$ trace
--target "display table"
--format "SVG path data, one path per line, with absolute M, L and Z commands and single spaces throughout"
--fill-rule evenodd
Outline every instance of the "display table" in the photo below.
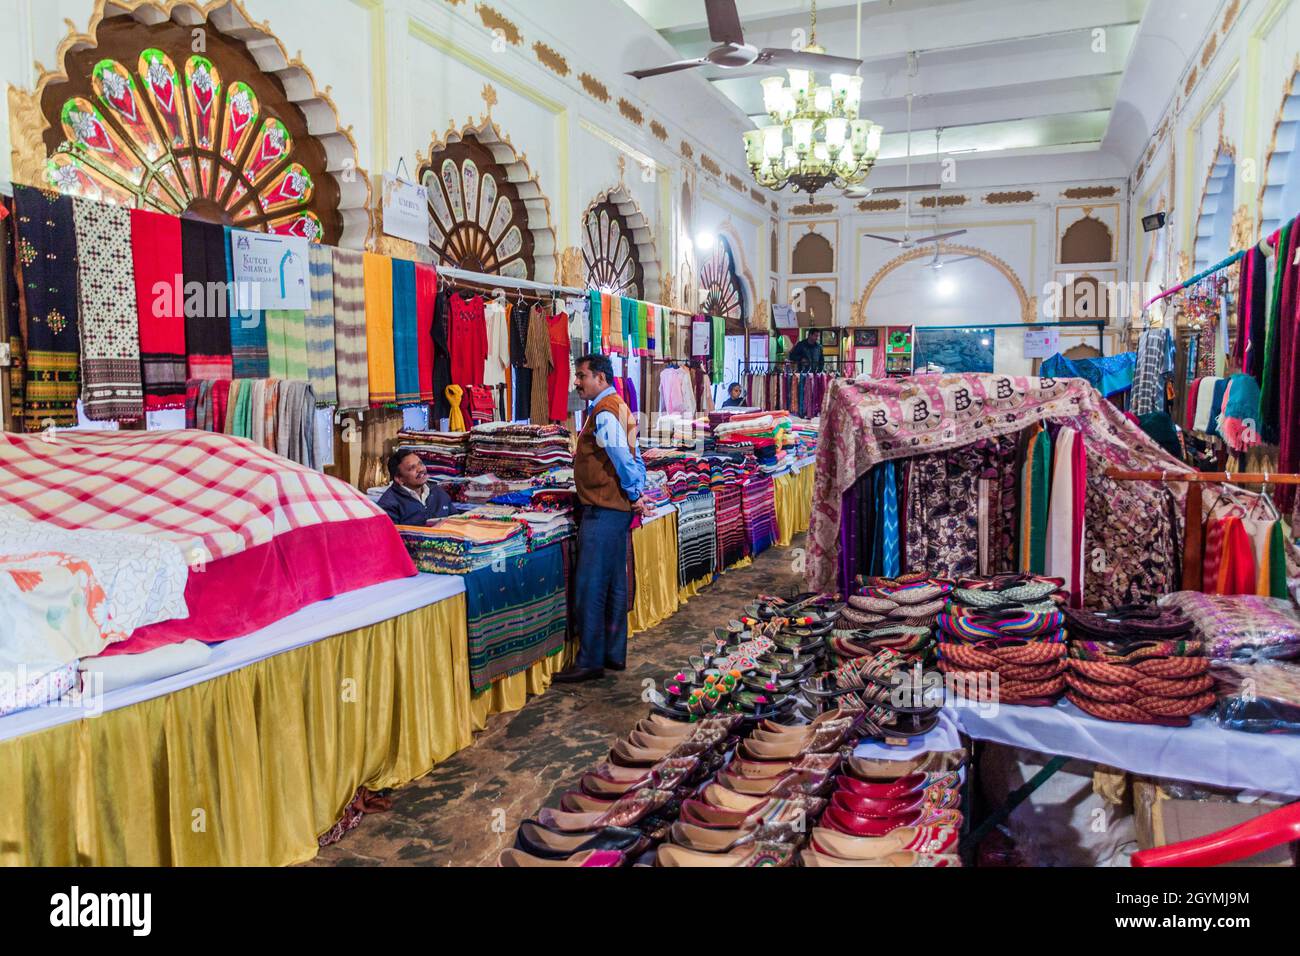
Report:
M 778 532 L 777 545 L 789 547 L 794 535 L 808 531 L 811 516 L 815 459 L 809 458 L 796 463 L 790 471 L 774 478 L 774 492 Z
M 677 583 L 678 565 L 677 512 L 673 505 L 662 505 L 653 516 L 643 519 L 641 525 L 632 531 L 637 593 L 628 620 L 628 633 L 632 635 L 646 631 L 671 617 L 682 604 Z

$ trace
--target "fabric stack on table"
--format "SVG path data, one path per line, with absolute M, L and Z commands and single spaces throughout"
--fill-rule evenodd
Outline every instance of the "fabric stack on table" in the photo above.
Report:
M 661 472 L 666 476 L 669 498 L 674 502 L 680 502 L 690 496 L 709 491 L 711 476 L 709 464 L 699 457 L 672 451 L 652 449 L 643 454 L 648 474 L 652 472 Z
M 988 579 L 959 580 L 945 610 L 937 616 L 939 665 L 958 694 L 971 699 L 1032 706 L 1052 705 L 1066 689 L 1067 669 L 1063 606 L 1066 600 L 1062 579 L 1007 575 Z
M 399 526 L 398 530 L 416 567 L 425 573 L 465 574 L 478 569 L 500 565 L 511 558 L 525 555 L 528 550 L 527 532 L 520 522 L 483 518 L 452 517 L 443 519 L 426 528 Z
M 1069 662 L 1067 699 L 1089 715 L 1111 721 L 1179 727 L 1190 724 L 1190 717 L 1215 705 L 1216 695 L 1203 642 L 1193 636 L 1193 621 L 1176 608 L 1124 607 L 1101 612 L 1068 610 Z
M 737 483 L 714 488 L 715 518 L 717 537 L 717 570 L 725 570 L 747 557 L 749 551 L 743 521 L 743 500 L 741 486 Z
M 646 476 L 647 480 L 643 495 L 644 500 L 658 508 L 671 502 L 667 475 L 661 470 L 647 470 Z
M 773 479 L 765 474 L 750 479 L 742 485 L 742 512 L 747 543 L 751 554 L 757 556 L 774 544 L 778 537 Z
M 557 468 L 571 468 L 573 463 L 569 432 L 559 425 L 530 425 L 510 423 L 486 423 L 473 428 L 470 439 L 470 448 L 466 472 L 472 476 L 492 474 L 502 478 L 531 478 Z
M 1287 660 L 1300 656 L 1300 618 L 1289 601 L 1248 595 L 1227 596 L 1206 594 L 1201 592 L 1180 592 L 1160 598 L 1159 605 L 1179 610 L 1192 620 L 1194 635 L 1204 642 L 1206 655 L 1216 659 L 1233 658 Z
M 1300 667 L 1282 662 L 1249 663 L 1238 661 L 1215 661 L 1213 675 L 1216 679 L 1219 698 L 1215 718 L 1221 725 L 1239 731 L 1262 733 L 1300 733 Z
M 486 504 L 504 495 L 531 491 L 533 487 L 532 482 L 524 479 L 504 480 L 491 475 L 479 475 L 465 480 L 446 483 L 443 487 L 454 501 L 469 505 Z
M 469 432 L 444 432 L 404 430 L 398 434 L 395 447 L 414 452 L 424 464 L 429 475 L 433 480 L 464 475 L 469 451 Z

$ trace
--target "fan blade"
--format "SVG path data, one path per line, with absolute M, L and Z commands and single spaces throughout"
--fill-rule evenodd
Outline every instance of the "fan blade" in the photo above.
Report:
M 640 79 L 671 73 L 706 65 L 709 61 L 702 59 L 694 59 L 667 64 L 659 67 L 642 70 L 630 71 L 627 75 Z
M 744 43 L 742 24 L 737 9 L 735 0 L 705 0 L 706 9 L 711 39 L 717 43 L 733 43 L 739 45 Z
M 940 241 L 965 234 L 967 230 L 964 229 L 922 238 L 918 238 L 913 241 L 917 244 Z
M 950 259 L 944 261 L 944 264 L 947 265 L 959 262 L 978 258 L 977 256 L 971 255 L 967 255 Z
M 814 70 L 842 72 L 855 72 L 862 64 L 863 60 L 778 48 L 764 48 L 759 53 L 756 63 L 784 68 L 793 67 Z
M 902 244 L 903 240 L 897 238 L 871 234 L 863 234 L 865 237 L 879 240 L 898 245 Z
M 941 184 L 926 184 L 922 185 L 893 186 L 885 187 L 876 187 L 868 190 L 868 194 L 882 194 L 937 190 L 941 189 Z

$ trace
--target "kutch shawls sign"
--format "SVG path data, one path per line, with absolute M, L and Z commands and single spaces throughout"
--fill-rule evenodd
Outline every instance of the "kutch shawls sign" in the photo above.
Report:
M 264 234 L 232 229 L 230 233 L 233 277 L 239 297 L 238 305 L 241 309 L 264 310 L 306 310 L 310 308 L 309 240 L 298 237 Z
M 421 246 L 427 245 L 430 237 L 429 227 L 430 223 L 427 187 L 407 182 L 385 174 L 383 180 L 383 216 L 382 221 L 384 234 L 414 242 Z

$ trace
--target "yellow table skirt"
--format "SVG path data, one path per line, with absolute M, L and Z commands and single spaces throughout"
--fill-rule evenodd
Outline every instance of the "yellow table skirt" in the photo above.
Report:
M 678 560 L 677 514 L 673 513 L 633 530 L 632 537 L 635 561 L 637 591 L 632 612 L 628 616 L 628 635 L 644 632 L 668 619 L 677 611 L 681 603 L 677 584 Z
M 813 495 L 814 468 L 809 466 L 798 472 L 791 472 L 778 476 L 774 481 L 774 495 L 778 529 L 778 546 L 789 546 L 794 536 L 809 530 Z

